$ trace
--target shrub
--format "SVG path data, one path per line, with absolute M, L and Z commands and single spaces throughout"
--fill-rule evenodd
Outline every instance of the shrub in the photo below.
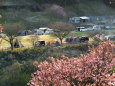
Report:
M 57 59 L 52 57 L 50 57 L 48 61 L 45 61 L 39 64 L 38 63 L 36 60 L 34 63 L 34 65 L 37 69 L 37 71 L 32 74 L 32 80 L 28 83 L 26 84 L 29 86 L 115 86 L 115 72 L 113 69 L 114 64 L 115 66 L 114 60 L 115 62 L 115 45 L 109 42 L 108 42 L 104 44 L 100 44 L 97 48 L 91 48 L 89 53 L 85 55 L 81 55 L 82 58 L 70 58 L 63 56 L 62 57 Z
M 35 69 L 32 64 L 32 61 L 27 61 L 29 62 L 25 61 L 27 62 L 23 62 L 23 64 L 19 63 L 20 62 L 15 62 L 15 63 L 9 66 L 5 67 L 1 69 L 0 70 L 0 86 L 26 86 L 26 83 L 31 79 L 31 75 L 30 74 L 35 71 Z
M 40 60 L 40 61 L 45 59 L 45 56 L 44 58 L 40 58 L 39 59 L 40 55 L 44 55 L 44 54 L 47 50 L 49 48 L 45 47 L 40 47 L 33 49 L 34 48 L 28 49 L 15 49 L 12 51 L 10 50 L 0 51 L 0 68 L 3 68 L 8 66 L 14 63 L 14 61 L 18 61 L 18 62 L 22 63 L 22 61 L 24 61 L 36 59 Z

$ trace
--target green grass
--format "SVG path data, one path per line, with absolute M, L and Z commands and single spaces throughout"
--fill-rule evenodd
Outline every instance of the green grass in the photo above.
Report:
M 84 36 L 88 36 L 88 35 L 87 31 L 83 31 L 79 32 L 81 31 L 75 31 L 77 32 L 74 31 L 72 32 L 67 36 L 72 36 L 79 37 Z M 115 29 L 111 29 L 113 30 L 104 30 L 108 35 L 112 35 L 110 34 L 114 35 L 115 33 Z
M 113 30 L 107 30 L 105 31 L 109 33 L 107 34 L 111 34 L 115 35 L 115 29 L 111 29 Z
M 76 37 L 87 36 L 87 32 L 72 32 L 67 36 L 75 36 Z

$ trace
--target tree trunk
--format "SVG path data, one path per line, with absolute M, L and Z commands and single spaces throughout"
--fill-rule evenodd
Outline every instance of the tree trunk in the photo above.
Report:
M 63 42 L 62 43 L 63 39 L 61 38 L 60 37 L 61 46 Z
M 14 48 L 13 38 L 11 36 L 10 41 L 11 50 L 15 49 Z

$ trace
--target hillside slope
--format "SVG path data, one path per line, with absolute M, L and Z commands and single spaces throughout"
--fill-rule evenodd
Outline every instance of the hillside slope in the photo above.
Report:
M 33 4 L 36 4 L 40 6 L 37 6 L 42 8 L 42 5 L 45 4 L 58 4 L 65 8 L 66 12 L 72 14 L 80 16 L 83 15 L 114 15 L 115 13 L 115 8 L 110 7 L 109 5 L 105 4 L 105 1 L 109 1 L 107 0 L 70 0 L 72 1 L 68 0 L 62 0 L 64 1 L 56 0 L 51 1 L 53 0 L 46 0 L 48 1 L 44 0 L 5 0 L 2 2 L 0 2 L 0 6 L 6 5 L 5 6 L 11 5 L 15 5 L 14 4 L 18 6 L 18 5 L 22 4 L 25 5 L 30 4 L 34 6 Z M 42 10 L 44 10 L 43 8 Z
M 1 19 L 0 23 L 11 22 L 27 22 L 25 21 L 33 22 L 45 22 L 45 24 L 48 23 L 56 21 L 63 21 L 63 18 L 58 17 L 51 13 L 49 14 L 47 14 L 44 10 L 48 8 L 47 6 L 52 6 L 54 4 L 60 5 L 61 9 L 62 7 L 63 9 L 68 16 L 66 17 L 79 16 L 101 16 L 114 15 L 115 13 L 115 7 L 111 7 L 111 6 L 105 3 L 105 0 L 71 0 L 72 1 L 68 0 L 3 0 L 3 2 L 0 2 L 0 14 L 5 16 Z M 30 8 L 28 8 L 28 6 L 29 4 Z M 43 6 L 45 5 L 46 7 Z M 106 0 L 107 1 L 109 0 Z M 3 9 L 4 8 L 6 9 Z M 30 20 L 31 18 L 31 21 Z
M 81 16 L 85 15 L 90 16 L 99 16 L 110 15 L 114 15 L 115 13 L 115 8 L 113 7 L 112 7 L 104 2 L 104 0 L 83 0 L 81 1 L 77 4 L 69 6 L 68 5 L 65 9 L 69 12 L 72 12 L 76 15 Z

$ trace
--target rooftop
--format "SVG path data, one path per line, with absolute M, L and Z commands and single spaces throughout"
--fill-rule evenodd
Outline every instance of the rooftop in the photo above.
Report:
M 89 17 L 83 16 L 79 18 L 83 19 L 89 19 Z

